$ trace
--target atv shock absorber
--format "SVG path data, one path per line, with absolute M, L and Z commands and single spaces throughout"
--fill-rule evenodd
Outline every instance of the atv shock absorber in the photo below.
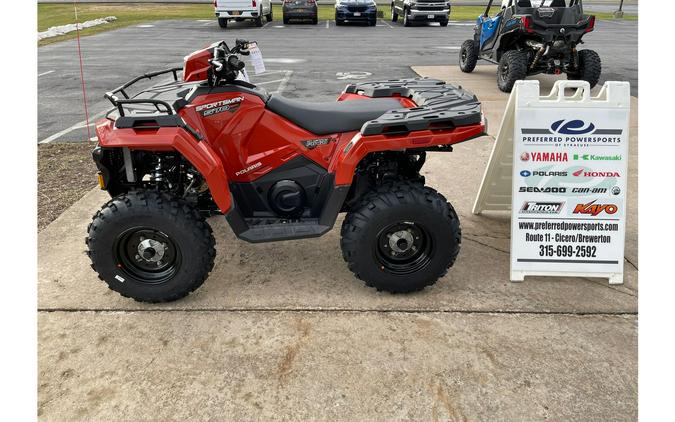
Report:
M 548 45 L 541 44 L 537 43 L 533 43 L 529 45 L 532 47 L 536 47 L 536 44 L 539 44 L 539 48 L 530 67 L 530 70 L 534 70 L 541 58 L 543 56 L 548 53 L 549 47 Z
M 576 47 L 576 45 L 574 45 L 571 50 L 572 56 L 572 62 L 574 70 L 578 70 L 578 53 Z

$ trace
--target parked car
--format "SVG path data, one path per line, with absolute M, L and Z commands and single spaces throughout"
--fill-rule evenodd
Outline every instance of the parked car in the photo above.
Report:
M 270 23 L 273 19 L 273 14 L 271 0 L 214 0 L 215 14 L 218 20 L 220 28 L 226 28 L 229 20 L 243 21 L 244 20 L 253 20 L 256 26 L 261 27 L 263 24 L 263 16 Z
M 312 21 L 315 26 L 318 22 L 318 8 L 316 0 L 283 0 L 282 6 L 283 18 L 284 24 L 288 24 L 291 19 L 296 19 L 303 20 L 307 19 Z
M 347 22 L 365 22 L 371 26 L 375 26 L 377 21 L 377 6 L 375 0 L 336 0 L 335 7 L 335 17 L 336 25 L 342 25 Z
M 392 22 L 397 22 L 399 16 L 402 16 L 404 26 L 411 26 L 413 22 L 439 22 L 444 28 L 448 24 L 451 7 L 449 0 L 392 0 L 391 7 Z

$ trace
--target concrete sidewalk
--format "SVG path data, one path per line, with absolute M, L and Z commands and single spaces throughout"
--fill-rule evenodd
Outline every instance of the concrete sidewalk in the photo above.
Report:
M 139 304 L 110 292 L 89 267 L 83 240 L 90 217 L 106 199 L 106 194 L 93 190 L 39 234 L 39 411 L 43 420 L 299 419 L 340 420 L 636 420 L 637 412 L 637 121 L 632 124 L 627 245 L 626 284 L 612 287 L 602 279 L 531 278 L 517 285 L 508 282 L 509 218 L 505 215 L 474 216 L 469 213 L 494 140 L 487 137 L 458 145 L 453 153 L 432 153 L 424 170 L 429 184 L 444 193 L 459 212 L 464 234 L 462 250 L 453 270 L 434 287 L 413 295 L 390 295 L 367 288 L 348 271 L 340 255 L 338 228 L 320 239 L 253 245 L 237 240 L 221 216 L 209 220 L 216 234 L 218 255 L 213 273 L 201 289 L 182 301 L 160 305 Z M 414 68 L 419 74 L 450 80 L 474 91 L 484 103 L 492 136 L 496 133 L 507 96 L 496 90 L 494 66 L 479 66 L 473 75 L 462 75 L 454 66 Z

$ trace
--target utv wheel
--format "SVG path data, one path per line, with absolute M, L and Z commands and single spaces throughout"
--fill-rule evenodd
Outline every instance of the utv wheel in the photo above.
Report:
M 260 16 L 256 18 L 255 17 L 254 22 L 256 27 L 262 27 L 263 25 L 263 23 L 262 16 Z
M 478 59 L 478 48 L 477 43 L 473 40 L 466 40 L 462 45 L 460 50 L 459 57 L 459 63 L 461 71 L 467 73 L 471 73 L 475 69 Z
M 218 18 L 218 23 L 221 29 L 222 28 L 227 28 L 228 23 L 228 19 L 224 18 Z
M 404 9 L 403 25 L 406 27 L 410 27 L 412 24 L 411 19 L 410 21 L 409 11 L 408 9 Z
M 352 272 L 369 286 L 393 293 L 403 293 L 417 291 L 435 283 L 453 264 L 460 249 L 461 235 L 459 220 L 453 208 L 442 195 L 430 188 L 410 183 L 398 183 L 381 189 L 372 195 L 367 195 L 345 218 L 341 232 L 341 245 L 344 258 Z
M 397 13 L 393 3 L 392 2 L 391 9 L 391 14 L 392 18 L 391 18 L 394 23 L 398 21 L 398 13 Z
M 511 92 L 516 81 L 524 79 L 527 75 L 528 63 L 528 57 L 526 53 L 515 50 L 511 50 L 504 53 L 499 61 L 497 78 L 498 82 L 498 86 L 500 90 L 507 93 Z
M 164 302 L 176 300 L 185 296 L 199 287 L 213 268 L 215 255 L 215 241 L 210 227 L 202 216 L 184 201 L 163 193 L 151 191 L 128 192 L 114 198 L 102 207 L 94 216 L 88 228 L 86 243 L 93 268 L 112 290 L 141 302 Z
M 600 79 L 602 67 L 601 64 L 601 60 L 598 54 L 592 50 L 582 50 L 578 52 L 579 66 L 578 72 L 568 73 L 568 79 L 573 80 L 583 80 L 589 82 L 591 88 L 595 87 Z

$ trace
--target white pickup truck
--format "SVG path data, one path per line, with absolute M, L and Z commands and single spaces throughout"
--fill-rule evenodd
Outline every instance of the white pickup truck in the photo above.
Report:
M 214 0 L 215 14 L 218 20 L 220 28 L 226 28 L 229 20 L 234 20 L 238 21 L 247 20 L 254 20 L 255 25 L 259 27 L 263 25 L 263 16 L 270 23 L 273 19 L 272 5 L 270 0 Z

